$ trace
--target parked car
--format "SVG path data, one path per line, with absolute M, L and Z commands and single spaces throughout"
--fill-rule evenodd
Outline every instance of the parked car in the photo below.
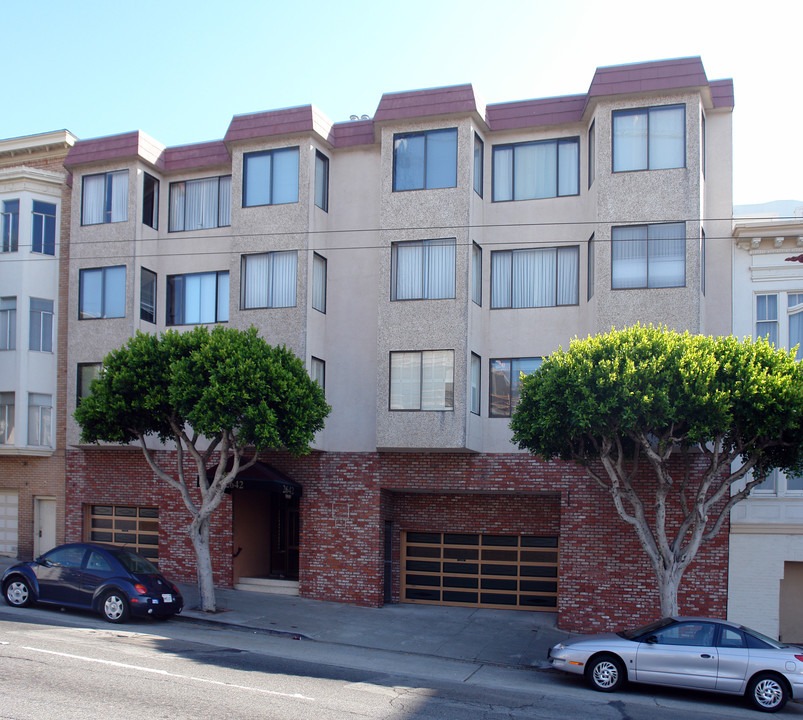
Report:
M 803 647 L 781 643 L 743 626 L 726 621 L 691 617 L 667 617 L 642 627 L 623 632 L 579 637 L 559 643 L 549 650 L 548 656 L 553 668 L 584 675 L 594 689 L 605 692 L 616 691 L 627 681 L 743 695 L 756 709 L 767 712 L 779 712 L 790 698 L 803 698 Z
M 37 602 L 61 607 L 89 609 L 99 613 L 108 621 L 114 623 L 124 622 L 131 616 L 150 616 L 162 619 L 170 618 L 183 610 L 183 599 L 177 587 L 162 576 L 150 561 L 135 553 L 120 547 L 87 543 L 73 543 L 54 548 L 32 562 L 24 562 L 9 567 L 0 582 L 6 602 L 12 606 L 23 607 Z

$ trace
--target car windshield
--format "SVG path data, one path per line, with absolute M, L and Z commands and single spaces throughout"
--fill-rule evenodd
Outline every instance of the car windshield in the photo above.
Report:
M 784 649 L 790 647 L 759 632 L 747 627 L 741 626 L 741 628 L 744 632 L 765 643 L 771 647 L 777 649 Z
M 159 572 L 155 566 L 143 557 L 127 551 L 121 550 L 114 552 L 115 557 L 120 561 L 127 570 L 134 574 L 157 574 Z
M 640 636 L 654 632 L 661 628 L 676 622 L 671 618 L 663 618 L 647 625 L 632 629 L 619 632 L 618 635 L 628 640 L 632 640 Z

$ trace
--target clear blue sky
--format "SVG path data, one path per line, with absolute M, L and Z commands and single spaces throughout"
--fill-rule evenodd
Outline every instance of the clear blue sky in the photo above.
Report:
M 586 92 L 597 66 L 701 55 L 709 79 L 732 77 L 735 83 L 734 140 L 734 202 L 738 204 L 785 199 L 803 200 L 803 99 L 800 32 L 803 25 L 803 1 L 766 0 L 760 3 L 677 0 L 661 5 L 634 0 L 608 2 L 584 0 L 517 1 L 433 0 L 328 2 L 307 1 L 101 0 L 4 0 L 0 5 L 3 30 L 0 53 L 4 70 L 0 108 L 0 139 L 65 128 L 83 139 L 140 129 L 169 146 L 222 138 L 233 115 L 311 103 L 336 122 L 354 114 L 373 115 L 382 93 L 470 82 L 487 103 Z

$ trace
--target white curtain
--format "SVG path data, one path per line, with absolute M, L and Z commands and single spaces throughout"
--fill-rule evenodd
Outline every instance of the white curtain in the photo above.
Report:
M 513 147 L 504 147 L 502 148 L 494 148 L 493 159 L 493 201 L 504 201 L 513 199 Z
M 647 288 L 647 245 L 646 232 L 644 226 L 612 228 L 612 289 Z
M 512 251 L 498 251 L 491 253 L 491 308 L 506 308 L 511 307 L 511 302 L 512 294 L 511 290 L 512 274 Z
M 651 108 L 649 115 L 649 169 L 679 168 L 685 166 L 685 106 L 664 108 Z
M 421 410 L 444 410 L 453 408 L 453 360 L 454 354 L 452 350 L 446 351 L 427 351 L 421 353 Z
M 121 222 L 127 220 L 128 182 L 128 171 L 123 171 L 110 174 L 111 190 L 111 213 L 110 222 Z
M 390 357 L 390 410 L 420 410 L 421 357 L 421 352 L 393 352 Z
M 512 308 L 541 307 L 555 304 L 555 264 L 556 256 L 554 248 L 516 251 L 512 253 Z
M 559 248 L 557 254 L 557 305 L 575 305 L 579 303 L 579 248 Z
M 170 190 L 169 231 L 184 231 L 185 203 L 185 182 L 171 183 Z
M 243 309 L 263 308 L 268 307 L 268 298 L 270 261 L 268 254 L 244 256 L 244 273 L 243 284 L 244 288 L 243 299 Z
M 579 194 L 579 142 L 561 142 L 558 146 L 558 196 L 566 196 Z
M 218 222 L 218 226 L 223 227 L 231 225 L 231 176 L 224 176 L 219 178 Z
M 272 264 L 270 282 L 270 302 L 269 306 L 275 308 L 296 306 L 297 255 L 296 251 L 271 252 Z
M 557 190 L 557 142 L 547 142 L 545 143 L 538 143 L 534 146 L 535 150 L 535 164 L 531 171 L 535 176 L 534 194 L 526 197 L 543 198 L 555 197 Z M 519 195 L 517 187 L 517 196 Z
M 87 225 L 103 223 L 105 214 L 104 212 L 105 204 L 105 175 L 94 175 L 92 176 L 85 176 L 83 180 L 83 195 L 82 224 Z
M 209 178 L 198 180 L 188 181 L 184 184 L 186 189 L 184 230 L 190 230 L 207 229 L 216 227 L 218 216 L 218 178 Z
M 433 240 L 425 242 L 426 256 L 426 287 L 424 297 L 431 299 L 455 298 L 455 239 Z
M 420 299 L 424 297 L 423 282 L 424 245 L 418 242 L 403 242 L 394 244 L 396 265 L 395 270 L 395 293 L 393 299 L 398 300 Z
M 652 288 L 669 287 L 683 287 L 685 283 L 685 250 L 686 244 L 684 223 L 672 223 L 668 224 L 659 224 L 647 226 L 648 234 L 648 287 Z
M 643 169 L 647 169 L 647 112 L 638 112 L 634 113 L 618 113 L 613 116 L 613 170 L 617 172 Z
M 520 200 L 531 199 L 537 197 L 539 186 L 538 165 L 540 159 L 541 149 L 540 145 L 527 144 L 514 147 L 513 180 L 513 200 Z
M 216 272 L 217 280 L 217 313 L 216 322 L 227 322 L 229 318 L 229 272 Z
M 326 312 L 326 276 L 327 264 L 325 258 L 314 253 L 313 258 L 313 272 L 312 305 L 313 308 L 322 312 Z

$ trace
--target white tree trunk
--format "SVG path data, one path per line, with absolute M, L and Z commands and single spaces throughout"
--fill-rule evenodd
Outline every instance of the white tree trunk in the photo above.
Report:
M 215 612 L 216 606 L 209 538 L 210 534 L 210 517 L 196 516 L 189 528 L 189 533 L 196 555 L 197 574 L 199 593 L 199 609 L 205 612 Z
M 661 611 L 662 617 L 674 616 L 678 616 L 678 590 L 682 576 L 683 570 L 676 565 L 674 565 L 665 571 L 656 573 L 659 589 Z

